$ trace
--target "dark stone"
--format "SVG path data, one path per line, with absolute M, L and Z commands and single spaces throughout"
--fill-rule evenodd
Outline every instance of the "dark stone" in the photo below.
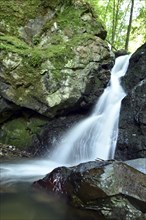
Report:
M 123 55 L 127 55 L 128 54 L 126 50 L 122 49 L 120 50 L 118 50 L 114 52 L 115 54 L 115 56 L 116 58 Z
M 122 82 L 127 94 L 122 103 L 121 113 L 119 127 L 119 134 L 116 153 L 116 158 L 125 160 L 128 159 L 132 159 L 140 157 L 146 157 L 146 70 L 146 43 L 140 47 L 132 56 L 130 60 L 129 67 L 126 76 L 123 78 Z
M 19 107 L 13 103 L 7 100 L 1 96 L 0 97 L 0 117 L 1 115 L 0 119 L 0 123 L 2 123 L 10 118 L 13 114 L 21 108 Z
M 122 82 L 125 89 L 128 94 L 133 92 L 134 89 L 136 89 L 136 87 L 141 86 L 138 84 L 143 83 L 143 80 L 146 79 L 146 71 L 145 73 L 146 65 L 146 43 L 139 48 L 137 50 L 131 57 L 127 73 L 124 77 Z
M 129 165 L 123 162 L 111 161 L 93 161 L 86 163 L 80 164 L 77 166 L 66 168 L 68 167 L 60 167 L 55 169 L 50 173 L 44 177 L 44 178 L 33 183 L 35 189 L 40 189 L 44 190 L 48 192 L 53 192 L 58 195 L 63 196 L 73 206 L 77 208 L 81 208 L 84 210 L 89 210 L 96 213 L 100 216 L 102 216 L 106 219 L 119 220 L 123 219 L 134 220 L 141 220 L 146 217 L 144 208 L 146 204 L 146 189 L 145 185 L 146 179 L 146 175 L 134 168 L 132 168 L 136 165 L 137 161 L 133 161 L 134 166 L 133 165 Z M 141 162 L 144 166 L 146 161 L 141 158 Z

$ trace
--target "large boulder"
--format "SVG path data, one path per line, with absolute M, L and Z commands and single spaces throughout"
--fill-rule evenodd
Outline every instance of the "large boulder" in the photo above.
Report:
M 62 196 L 66 198 L 70 204 L 74 206 L 83 210 L 91 210 L 91 220 L 93 215 L 98 215 L 98 219 L 104 219 L 119 220 L 123 219 L 128 220 L 141 220 L 146 218 L 146 212 L 145 208 L 146 202 L 146 174 L 142 173 L 144 172 L 146 173 L 145 167 L 146 159 L 140 159 L 133 161 L 122 162 L 112 161 L 95 161 L 84 163 L 74 167 L 62 167 L 54 169 L 50 174 L 46 175 L 43 179 L 36 181 L 33 185 L 37 190 L 42 189 L 48 192 L 53 192 Z
M 27 21 L 23 26 L 17 24 L 16 28 L 18 36 L 9 36 L 9 31 L 5 31 L 0 37 L 2 42 L 1 59 L 1 71 L 0 75 L 1 79 L 0 83 L 1 87 L 1 96 L 19 106 L 28 108 L 46 116 L 52 116 L 56 115 L 56 112 L 66 108 L 72 108 L 77 102 L 82 103 L 86 103 L 91 98 L 90 93 L 99 94 L 99 89 L 103 88 L 107 82 L 109 74 L 107 74 L 109 67 L 109 63 L 111 59 L 109 49 L 104 40 L 106 35 L 106 32 L 98 19 L 97 19 L 89 6 L 83 3 L 77 4 L 78 1 L 65 1 L 63 4 L 62 1 L 50 1 L 47 7 L 45 4 L 44 14 L 37 12 L 36 17 Z M 16 13 L 13 14 L 17 17 Z
M 34 1 L 25 1 L 21 4 L 17 1 L 11 0 L 8 4 L 7 0 L 2 3 L 2 15 L 0 25 L 1 29 L 0 38 L 1 42 L 0 63 L 0 119 L 1 126 L 0 141 L 5 143 L 24 146 L 23 142 L 17 143 L 12 140 L 19 139 L 9 132 L 10 124 L 13 123 L 13 130 L 22 133 L 21 130 L 13 120 L 16 117 L 18 121 L 21 115 L 19 124 L 23 124 L 23 128 L 26 138 L 30 134 L 28 126 L 30 120 L 33 116 L 38 117 L 42 115 L 48 118 L 52 118 L 56 116 L 66 114 L 73 111 L 85 109 L 92 105 L 99 96 L 105 87 L 109 79 L 109 74 L 113 61 L 113 57 L 105 40 L 106 32 L 101 22 L 95 14 L 90 5 L 81 1 L 73 0 L 68 0 L 64 1 L 58 0 L 44 1 L 46 0 Z M 25 143 L 31 143 L 32 137 L 30 137 Z M 40 118 L 43 124 L 44 118 Z M 8 18 L 5 14 L 9 14 Z
M 117 145 L 116 158 L 124 159 L 132 159 L 140 157 L 146 157 L 146 43 L 140 47 L 131 57 L 128 70 L 122 81 L 127 95 L 124 99 L 122 104 L 119 127 L 119 136 Z

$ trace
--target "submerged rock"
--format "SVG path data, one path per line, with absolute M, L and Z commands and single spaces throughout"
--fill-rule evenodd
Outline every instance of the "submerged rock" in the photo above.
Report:
M 146 60 L 145 62 L 146 54 L 146 43 L 140 47 L 131 57 L 128 70 L 122 81 L 127 94 L 122 103 L 119 127 L 119 136 L 117 146 L 116 157 L 124 160 L 129 159 L 134 159 L 140 157 L 146 157 L 146 70 Z
M 34 182 L 33 186 L 37 189 L 43 189 L 48 192 L 53 192 L 58 194 L 68 199 L 69 203 L 78 208 L 85 210 L 89 210 L 101 216 L 101 219 L 122 220 L 120 219 L 131 220 L 141 220 L 146 218 L 145 210 L 146 200 L 146 175 L 126 163 L 122 162 L 114 161 L 92 161 L 90 162 L 81 164 L 77 166 L 66 168 L 68 167 L 62 167 L 54 169 L 51 173 L 47 175 L 42 179 Z M 140 160 L 146 170 L 145 164 L 146 160 L 142 159 Z M 137 160 L 134 161 L 133 164 L 137 164 Z

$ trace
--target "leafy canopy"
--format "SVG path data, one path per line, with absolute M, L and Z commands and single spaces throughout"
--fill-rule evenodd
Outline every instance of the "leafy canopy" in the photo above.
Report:
M 86 0 L 85 1 L 91 4 L 99 17 L 105 24 L 107 32 L 107 40 L 111 45 L 113 49 L 127 49 L 131 52 L 135 51 L 142 44 L 146 41 L 146 16 L 145 18 L 146 11 L 145 7 L 146 3 L 146 0 Z M 130 21 L 131 7 L 132 1 L 134 2 L 133 8 L 131 24 L 129 35 L 128 43 L 129 47 L 127 48 L 125 47 L 127 35 L 127 31 L 130 24 L 129 19 Z

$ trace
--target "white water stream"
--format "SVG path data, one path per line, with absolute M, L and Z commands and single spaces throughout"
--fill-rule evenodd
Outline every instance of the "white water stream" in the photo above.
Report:
M 126 95 L 120 84 L 120 77 L 124 76 L 128 66 L 129 62 L 129 56 L 128 55 L 117 58 L 114 66 L 111 72 L 111 77 L 109 86 L 106 88 L 95 106 L 93 113 L 86 119 L 80 122 L 67 133 L 62 137 L 63 142 L 57 146 L 53 153 L 52 152 L 51 158 L 55 161 L 66 163 L 76 164 L 78 163 L 96 159 L 97 158 L 103 159 L 105 160 L 114 158 L 115 149 L 117 140 L 118 132 L 119 112 L 120 114 L 121 101 Z
M 97 158 L 103 159 L 105 160 L 114 158 L 115 151 L 118 134 L 118 126 L 121 103 L 121 101 L 126 95 L 120 84 L 120 78 L 125 75 L 128 67 L 130 55 L 126 55 L 117 58 L 114 66 L 111 72 L 111 77 L 110 82 L 107 88 L 106 88 L 96 104 L 94 109 L 91 115 L 86 119 L 78 123 L 68 132 L 62 137 L 62 141 L 59 145 L 55 147 L 53 152 L 49 156 L 48 158 L 36 160 L 30 160 L 7 163 L 0 164 L 1 178 L 2 183 L 9 183 L 17 181 L 32 181 L 39 178 L 43 176 L 55 168 L 63 165 L 68 166 L 78 164 L 78 163 L 93 160 Z

